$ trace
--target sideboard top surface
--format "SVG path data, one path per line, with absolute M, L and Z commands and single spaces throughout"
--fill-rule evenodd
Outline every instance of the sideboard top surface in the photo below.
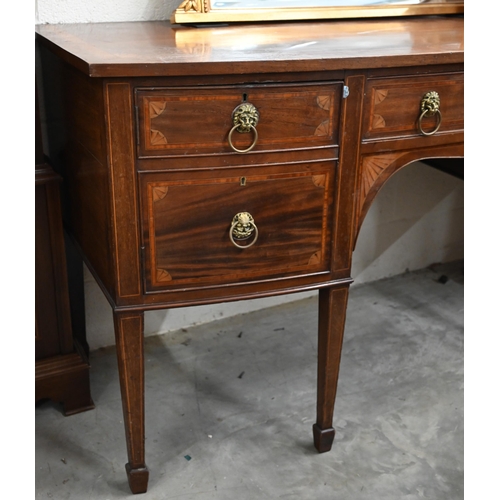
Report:
M 253 73 L 278 73 L 300 71 L 328 71 L 464 63 L 464 17 L 419 17 L 386 19 L 254 24 L 198 27 L 173 25 L 166 21 L 40 25 L 35 27 L 38 39 L 65 60 L 91 77 L 180 76 L 213 75 Z

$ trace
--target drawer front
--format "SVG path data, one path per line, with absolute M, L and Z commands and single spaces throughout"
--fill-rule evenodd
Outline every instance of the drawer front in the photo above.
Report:
M 324 83 L 311 85 L 214 87 L 144 89 L 136 89 L 138 131 L 138 157 L 163 157 L 171 155 L 193 155 L 228 152 L 234 152 L 230 145 L 229 134 L 234 125 L 233 112 L 237 106 L 245 102 L 254 105 L 259 115 L 256 131 L 242 132 L 234 131 L 231 135 L 231 141 L 237 150 L 246 150 L 257 137 L 253 151 L 329 146 L 338 144 L 338 125 L 342 83 Z
M 302 167 L 274 167 L 270 173 L 268 168 L 252 168 L 243 178 L 241 171 L 216 174 L 201 171 L 187 178 L 178 173 L 148 173 L 140 174 L 144 234 L 145 268 L 145 287 L 147 292 L 190 287 L 214 286 L 330 271 L 331 197 L 335 163 L 331 161 Z M 240 213 L 251 214 L 254 223 L 248 226 L 253 233 L 246 239 L 238 239 L 233 217 Z
M 363 123 L 363 139 L 368 140 L 376 140 L 382 138 L 412 137 L 426 135 L 419 129 L 419 118 L 422 113 L 421 108 L 422 97 L 429 92 L 437 92 L 439 96 L 439 114 L 426 113 L 422 116 L 420 126 L 425 133 L 432 133 L 441 118 L 438 134 L 462 131 L 464 127 L 464 73 L 453 73 L 455 74 L 416 76 L 401 78 L 384 78 L 368 80 L 366 87 L 365 102 L 365 113 Z

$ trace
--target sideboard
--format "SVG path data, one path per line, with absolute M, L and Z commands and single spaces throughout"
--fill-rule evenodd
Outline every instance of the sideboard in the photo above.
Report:
M 112 306 L 128 456 L 126 471 L 132 493 L 146 492 L 149 474 L 145 458 L 143 323 L 144 311 L 263 297 L 319 289 L 317 401 L 317 418 L 312 431 L 317 451 L 330 451 L 334 437 L 333 416 L 351 271 L 351 258 L 359 228 L 377 192 L 394 172 L 414 161 L 432 158 L 463 158 L 464 122 L 464 20 L 454 16 L 186 27 L 159 22 L 41 25 L 36 27 L 41 66 L 51 162 L 64 180 L 64 220 L 83 258 Z

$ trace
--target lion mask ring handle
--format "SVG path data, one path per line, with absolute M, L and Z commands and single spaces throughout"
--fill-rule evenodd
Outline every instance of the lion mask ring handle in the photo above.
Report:
M 260 116 L 258 111 L 254 105 L 248 102 L 244 102 L 235 108 L 232 115 L 233 126 L 228 135 L 228 141 L 231 148 L 238 153 L 246 153 L 252 150 L 256 145 L 258 138 L 258 133 L 256 127 Z M 235 147 L 232 141 L 232 136 L 235 131 L 242 133 L 246 133 L 253 132 L 254 137 L 251 145 L 245 149 L 239 149 Z

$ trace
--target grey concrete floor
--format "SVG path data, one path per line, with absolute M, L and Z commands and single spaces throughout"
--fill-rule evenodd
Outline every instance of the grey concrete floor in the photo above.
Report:
M 146 339 L 146 456 L 150 472 L 149 489 L 145 495 L 134 496 L 129 491 L 124 468 L 126 453 L 115 353 L 112 347 L 92 353 L 91 386 L 96 409 L 65 418 L 56 404 L 46 402 L 36 407 L 36 499 L 112 499 L 141 498 L 155 500 L 179 499 L 256 500 L 278 499 L 297 500 L 422 500 L 460 500 L 463 494 L 463 262 L 427 269 L 351 288 L 334 422 L 337 432 L 332 451 L 321 455 L 313 449 L 311 428 L 315 418 L 317 300 L 312 298 Z

